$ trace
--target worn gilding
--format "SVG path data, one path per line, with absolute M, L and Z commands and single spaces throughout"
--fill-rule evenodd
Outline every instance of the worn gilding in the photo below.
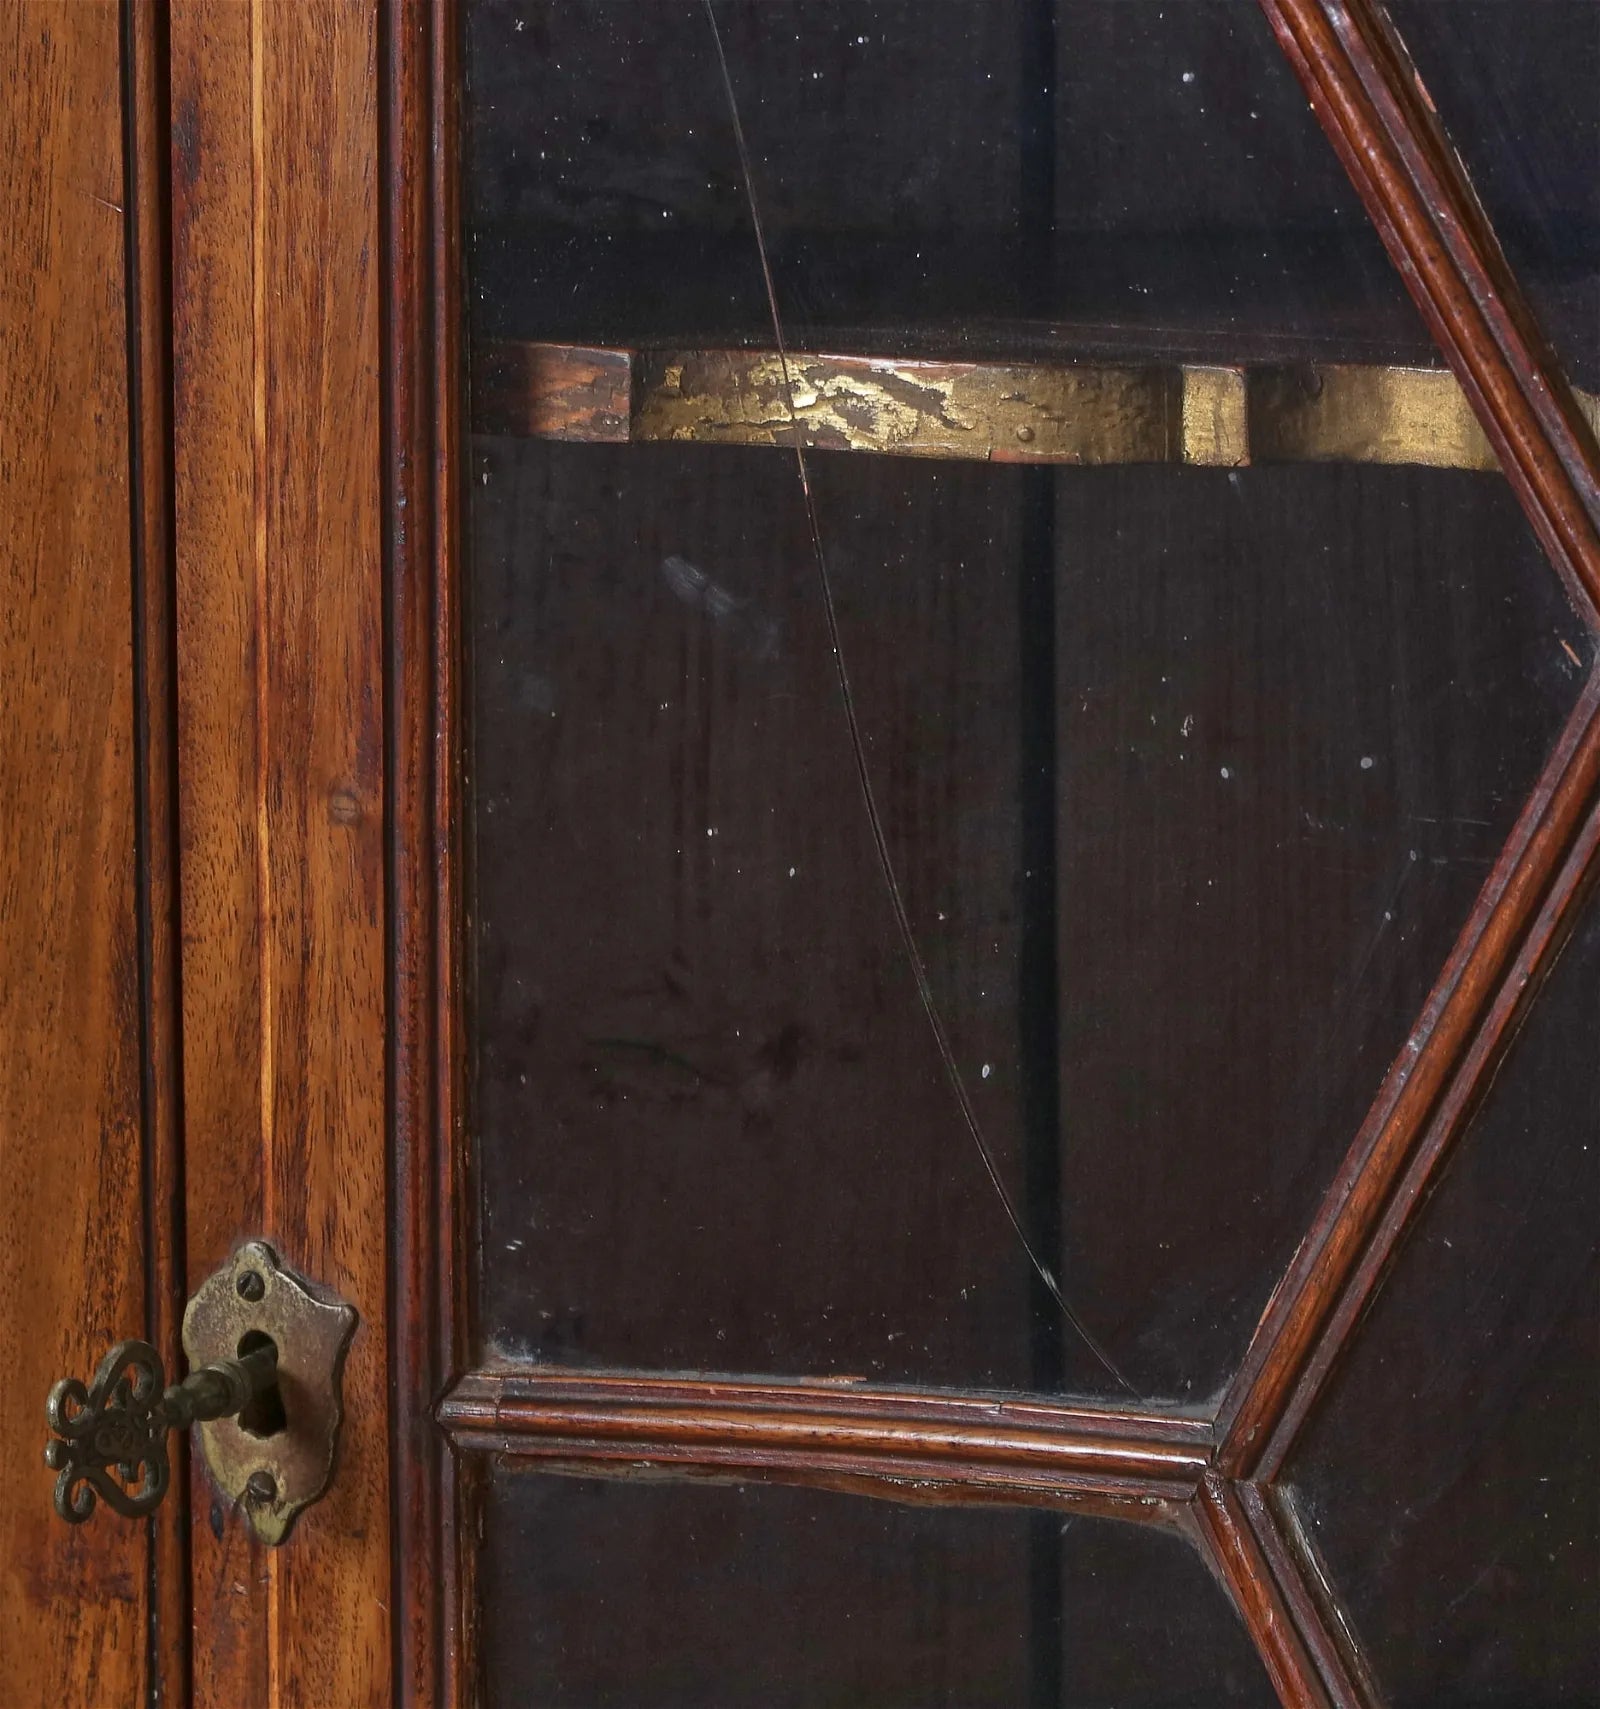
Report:
M 786 395 L 784 363 L 773 351 L 641 355 L 633 439 L 779 445 L 793 444 L 796 426 L 806 447 L 965 459 L 1102 464 L 1167 460 L 1178 440 L 1180 399 L 1171 370 L 900 361 L 848 356 L 790 355 L 787 368 L 794 413 Z
M 1327 365 L 1256 370 L 1247 376 L 1251 450 L 1256 461 L 1329 461 L 1413 465 L 1486 471 L 1498 468 L 1497 460 L 1455 376 L 1446 369 Z
M 1250 461 L 1246 374 L 1242 368 L 1189 366 L 1183 370 L 1183 462 L 1198 466 L 1238 467 Z
M 949 362 L 798 353 L 738 350 L 637 351 L 529 344 L 491 346 L 480 363 L 474 410 L 478 430 L 567 440 L 792 446 L 894 455 L 1077 465 L 1165 462 L 1234 469 L 1254 463 L 1347 462 L 1493 471 L 1499 464 L 1460 386 L 1446 369 L 1351 364 L 1245 365 Z M 1578 406 L 1592 427 L 1600 428 L 1600 400 L 1578 393 Z

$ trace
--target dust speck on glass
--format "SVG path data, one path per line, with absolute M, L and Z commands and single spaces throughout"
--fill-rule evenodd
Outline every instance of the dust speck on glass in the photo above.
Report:
M 1438 359 L 1253 0 L 470 0 L 465 16 L 466 224 L 471 361 L 472 1109 L 482 1195 L 478 1323 L 495 1353 L 551 1363 L 866 1378 L 1201 1406 L 1223 1385 L 1463 922 L 1589 664 L 1590 648 L 1497 473 L 1341 455 L 1228 463 L 1227 372 L 1436 368 Z M 1110 374 L 1213 460 L 1145 450 L 1045 458 L 1055 401 L 1012 429 L 997 387 L 995 446 L 969 457 L 937 437 L 964 430 L 957 364 L 1023 375 L 1012 390 Z M 833 374 L 827 430 L 799 430 L 823 356 L 882 361 Z M 1193 370 L 1221 413 L 1196 425 L 1171 389 Z

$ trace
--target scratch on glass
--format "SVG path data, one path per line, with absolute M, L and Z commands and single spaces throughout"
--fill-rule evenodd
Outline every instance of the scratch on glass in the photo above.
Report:
M 947 1034 L 911 924 L 895 869 L 871 779 L 856 705 L 842 646 L 834 596 L 793 393 L 789 359 L 747 145 L 722 37 L 711 0 L 701 0 L 715 47 L 756 245 L 793 437 L 794 451 L 834 668 L 858 781 L 874 847 L 904 953 L 911 968 L 922 1007 L 965 1126 L 992 1187 L 1026 1257 L 1066 1321 L 1103 1368 L 1131 1395 L 1139 1394 L 1065 1298 L 1053 1274 L 1035 1250 L 981 1128 Z

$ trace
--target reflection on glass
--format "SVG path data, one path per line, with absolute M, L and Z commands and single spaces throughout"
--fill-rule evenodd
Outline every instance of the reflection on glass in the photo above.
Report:
M 1291 1469 L 1296 1501 L 1379 1675 L 1386 1701 L 1402 1707 L 1442 1702 L 1546 1704 L 1590 1702 L 1600 1674 L 1600 1408 L 1596 1407 L 1595 1354 L 1600 1341 L 1600 1274 L 1595 1237 L 1600 1209 L 1600 1058 L 1595 1049 L 1600 1003 L 1600 908 L 1592 903 L 1379 1295 Z
M 987 1709 L 1173 1706 L 1272 1705 L 1272 1689 L 1231 1606 L 1190 1547 L 1175 1534 L 1150 1526 L 1014 1510 L 918 1508 L 770 1485 L 722 1487 L 578 1481 L 499 1469 L 490 1482 L 479 1571 L 487 1704 L 595 1709 L 813 1709 L 867 1703 L 883 1709 Z
M 1191 5 L 720 3 L 694 3 L 475 3 L 468 14 L 472 331 L 480 355 L 473 522 L 476 1125 L 483 1190 L 481 1324 L 500 1353 L 563 1361 L 809 1373 L 1202 1401 L 1222 1384 L 1457 933 L 1571 700 L 1589 652 L 1503 483 L 1457 445 L 1443 468 L 1372 466 L 1382 435 L 1330 450 L 1328 404 L 1350 364 L 1377 370 L 1427 346 L 1253 0 Z M 799 477 L 790 426 L 808 350 L 1016 360 L 1035 418 L 987 417 L 988 449 L 881 455 L 898 433 L 972 432 L 950 372 L 844 369 Z M 1091 388 L 1087 450 L 1029 466 Z M 674 438 L 683 397 L 701 397 L 716 429 Z M 1236 467 L 1241 432 L 1290 466 Z M 755 238 L 754 208 L 767 242 L 784 362 Z M 766 353 L 730 390 L 726 350 Z

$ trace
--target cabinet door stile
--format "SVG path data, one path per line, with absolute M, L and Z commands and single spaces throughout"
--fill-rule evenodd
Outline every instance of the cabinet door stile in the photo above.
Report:
M 390 1681 L 386 1228 L 383 786 L 376 6 L 365 0 L 239 5 L 182 2 L 172 8 L 174 147 L 174 293 L 185 1059 L 190 1277 L 197 1282 L 241 1237 L 259 1233 L 358 1307 L 361 1319 L 344 1376 L 345 1427 L 334 1487 L 281 1551 L 263 1550 L 201 1484 L 194 1530 L 197 1706 L 260 1709 L 295 1703 L 386 1704 Z

